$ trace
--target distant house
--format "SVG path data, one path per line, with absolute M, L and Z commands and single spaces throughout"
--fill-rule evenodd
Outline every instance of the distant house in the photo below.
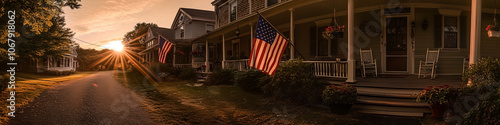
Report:
M 32 72 L 41 73 L 48 71 L 74 71 L 78 68 L 79 64 L 77 60 L 78 53 L 76 52 L 77 47 L 76 43 L 72 42 L 71 44 L 64 48 L 62 49 L 68 50 L 68 53 L 64 54 L 62 58 L 54 58 L 34 59 L 29 61 L 29 66 L 27 66 L 31 68 L 27 68 L 23 69 L 28 72 Z
M 159 58 L 158 51 L 158 36 L 161 35 L 169 41 L 175 44 L 174 46 L 168 54 L 167 58 L 167 62 L 177 67 L 191 67 L 192 61 L 198 58 L 191 58 L 193 48 L 195 48 L 198 46 L 190 43 L 191 39 L 195 38 L 201 35 L 211 31 L 215 28 L 215 13 L 211 11 L 202 10 L 186 8 L 180 8 L 170 28 L 154 27 L 150 27 L 146 35 L 140 37 L 135 40 L 127 40 L 130 42 L 125 42 L 125 46 L 129 46 L 130 47 L 134 46 L 139 49 L 136 50 L 138 54 L 141 58 L 140 61 L 146 65 L 159 62 L 158 59 Z M 139 43 L 140 47 L 136 44 Z M 200 46 L 205 46 L 203 45 L 199 45 Z

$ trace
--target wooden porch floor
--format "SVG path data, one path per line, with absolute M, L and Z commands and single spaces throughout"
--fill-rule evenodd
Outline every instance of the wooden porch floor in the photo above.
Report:
M 433 80 L 429 78 L 429 76 L 426 78 L 421 78 L 419 79 L 417 75 L 409 75 L 403 78 L 381 78 L 380 76 L 376 78 L 368 74 L 366 78 L 358 77 L 356 78 L 357 82 L 353 84 L 352 85 L 360 87 L 381 88 L 398 89 L 416 89 L 421 90 L 429 86 L 435 86 L 448 85 L 454 87 L 460 87 L 461 83 L 462 83 L 461 76 L 438 76 Z M 333 81 L 330 83 L 336 84 L 345 83 L 342 81 Z

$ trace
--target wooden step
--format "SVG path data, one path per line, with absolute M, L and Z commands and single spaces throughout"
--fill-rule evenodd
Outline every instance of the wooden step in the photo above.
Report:
M 405 107 L 428 107 L 428 104 L 423 102 L 417 102 L 413 99 L 408 99 L 390 98 L 374 97 L 364 96 L 360 96 L 359 103 L 363 104 L 376 105 L 390 106 Z
M 362 87 L 357 87 L 358 95 L 372 96 L 379 97 L 384 97 L 399 98 L 403 98 L 414 99 L 413 94 L 419 93 L 422 91 L 420 90 L 415 90 L 397 89 L 378 88 Z
M 426 113 L 431 113 L 431 110 L 428 108 L 422 108 L 402 107 L 382 106 L 371 105 L 359 104 L 353 106 L 353 110 L 354 110 L 361 113 L 372 114 L 384 115 L 399 116 L 421 117 Z

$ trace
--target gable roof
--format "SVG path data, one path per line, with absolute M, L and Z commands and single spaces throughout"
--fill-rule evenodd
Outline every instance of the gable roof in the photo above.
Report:
M 149 30 L 149 32 L 151 32 L 153 36 L 153 37 L 150 38 L 158 38 L 158 35 L 160 35 L 166 38 L 167 39 L 175 39 L 175 31 L 171 29 L 167 28 L 157 27 L 150 27 Z
M 215 22 L 215 12 L 213 11 L 203 10 L 188 8 L 179 8 L 179 9 L 175 17 L 171 28 L 174 28 L 174 26 L 177 26 L 178 20 L 181 13 L 187 16 L 192 20 L 202 21 L 211 22 Z

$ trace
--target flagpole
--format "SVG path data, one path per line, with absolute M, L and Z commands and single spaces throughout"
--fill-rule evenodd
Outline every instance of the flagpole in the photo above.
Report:
M 288 41 L 289 45 L 293 46 L 293 47 L 298 53 L 302 58 L 305 62 L 306 61 L 302 54 L 300 52 L 295 46 L 294 44 L 290 42 L 289 38 L 285 37 L 285 35 L 284 35 L 275 28 L 274 25 L 271 24 L 270 26 L 276 30 L 280 35 Z M 270 23 L 263 15 L 262 16 L 258 10 L 257 13 L 257 14 L 261 17 L 266 21 L 269 23 Z M 290 32 L 292 32 L 291 30 Z

